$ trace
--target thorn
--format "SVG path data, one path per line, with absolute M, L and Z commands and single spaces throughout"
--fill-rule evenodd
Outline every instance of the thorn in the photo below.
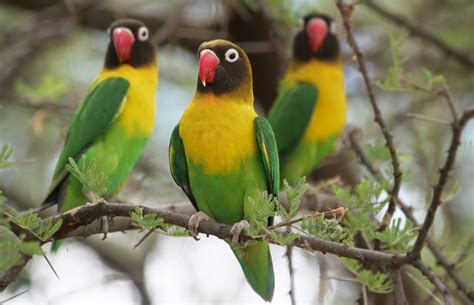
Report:
M 153 230 L 149 230 L 139 241 L 138 243 L 133 246 L 133 249 L 135 249 L 143 243 L 154 231 L 154 228 Z
M 27 289 L 10 297 L 4 300 L 2 300 L 1 299 L 0 304 L 5 304 L 5 303 L 14 299 L 28 292 L 29 292 L 30 289 Z
M 54 268 L 52 264 L 48 258 L 47 257 L 45 253 L 41 250 L 42 252 L 42 254 L 47 263 L 59 281 L 60 279 L 60 278 L 58 274 Z M 0 304 L 2 303 L 1 301 Z

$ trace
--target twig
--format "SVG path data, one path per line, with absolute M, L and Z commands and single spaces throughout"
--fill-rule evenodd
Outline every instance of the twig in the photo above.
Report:
M 350 22 L 354 7 L 353 5 L 344 4 L 344 0 L 336 0 L 336 4 L 342 17 L 344 26 L 346 30 L 347 38 L 348 43 L 356 56 L 359 68 L 364 80 L 369 98 L 370 103 L 373 109 L 375 121 L 379 126 L 385 139 L 386 145 L 390 153 L 392 162 L 394 183 L 393 181 L 393 187 L 390 193 L 390 197 L 387 210 L 383 217 L 382 223 L 378 230 L 379 231 L 383 231 L 390 223 L 396 208 L 396 199 L 398 196 L 402 180 L 402 174 L 398 157 L 394 144 L 393 137 L 389 131 L 384 120 L 376 99 L 363 54 L 360 49 L 355 39 Z M 380 241 L 376 240 L 374 248 L 379 250 L 380 246 Z
M 410 87 L 415 90 L 424 92 L 432 95 L 436 95 L 444 98 L 449 108 L 453 118 L 454 122 L 456 122 L 460 119 L 449 87 L 445 84 L 438 88 L 431 88 L 420 85 L 413 82 L 403 77 L 400 77 L 400 82 Z
M 446 305 L 452 305 L 454 304 L 453 297 L 451 293 L 445 283 L 442 282 L 432 271 L 428 266 L 424 265 L 421 261 L 417 260 L 412 264 L 437 288 L 437 290 L 441 292 L 444 298 Z
M 408 305 L 405 294 L 403 286 L 403 282 L 402 282 L 400 269 L 392 269 L 390 273 L 391 280 L 393 288 L 393 292 L 396 305 Z
M 446 54 L 454 59 L 467 68 L 474 68 L 474 59 L 466 54 L 448 45 L 435 36 L 431 33 L 421 28 L 419 24 L 413 23 L 401 16 L 387 10 L 374 1 L 370 0 L 365 0 L 364 2 L 366 6 L 385 18 L 395 23 L 408 29 L 411 34 L 420 38 L 430 43 L 435 46 Z
M 451 123 L 451 122 L 444 120 L 436 118 L 430 117 L 415 113 L 407 113 L 406 116 L 407 117 L 416 119 L 427 122 L 444 125 L 450 125 Z
M 457 151 L 461 143 L 460 139 L 464 128 L 470 119 L 474 119 L 474 109 L 465 111 L 460 119 L 452 125 L 452 131 L 453 135 L 450 146 L 448 150 L 448 156 L 444 165 L 440 170 L 438 182 L 434 188 L 434 192 L 432 200 L 421 229 L 414 246 L 412 250 L 409 254 L 415 258 L 419 258 L 421 250 L 428 235 L 429 230 L 434 220 L 436 212 L 442 201 L 441 199 L 443 191 L 455 162 Z
M 361 285 L 362 299 L 362 301 L 363 305 L 368 305 L 368 300 L 367 287 L 365 285 Z
M 412 279 L 420 288 L 427 292 L 429 296 L 433 298 L 437 302 L 442 305 L 443 304 L 441 300 L 428 288 L 422 283 L 421 283 L 419 279 L 409 272 L 406 272 L 406 275 Z M 426 303 L 427 302 L 422 302 L 422 304 Z
M 305 218 L 310 217 L 318 217 L 322 215 L 325 218 L 332 219 L 336 219 L 339 223 L 342 219 L 347 209 L 348 208 L 341 207 L 337 207 L 339 208 L 328 210 L 330 211 L 324 212 L 320 212 L 316 211 L 311 215 L 307 215 L 300 217 L 284 222 L 278 223 L 267 228 L 271 230 L 272 230 L 287 226 L 290 226 L 296 223 L 303 221 Z
M 289 244 L 286 248 L 286 253 L 285 253 L 288 260 L 288 265 L 290 281 L 290 289 L 289 293 L 288 293 L 290 297 L 291 305 L 296 305 L 295 292 L 294 272 L 293 259 L 293 246 Z M 287 232 L 291 234 L 291 227 L 287 227 Z
M 456 270 L 454 265 L 445 257 L 441 250 L 434 241 L 427 237 L 426 242 L 428 247 L 436 259 L 437 264 L 441 265 L 455 283 L 457 288 L 470 300 L 474 303 L 474 291 L 470 291 L 469 287 Z M 352 146 L 359 157 L 362 163 L 369 171 L 373 176 L 379 179 L 386 179 L 383 175 L 378 167 L 373 164 L 364 149 L 360 143 L 360 137 L 358 132 L 351 132 L 349 135 L 349 139 Z M 413 223 L 416 228 L 420 225 L 414 216 L 411 208 L 404 201 L 397 197 L 397 203 L 400 208 L 406 217 Z

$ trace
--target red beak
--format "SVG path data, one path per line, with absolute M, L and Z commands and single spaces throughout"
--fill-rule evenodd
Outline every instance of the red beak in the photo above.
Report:
M 205 87 L 206 83 L 210 83 L 214 82 L 215 75 L 215 71 L 220 62 L 220 61 L 216 54 L 212 51 L 208 49 L 200 51 L 199 68 L 199 77 L 203 86 Z
M 132 49 L 135 39 L 133 33 L 127 28 L 122 27 L 116 28 L 113 32 L 113 43 L 117 57 L 118 57 L 119 62 L 128 62 L 132 54 Z
M 327 24 L 326 23 L 323 19 L 317 18 L 312 18 L 308 23 L 306 27 L 306 31 L 309 38 L 312 51 L 315 52 L 319 49 L 327 34 L 328 30 Z

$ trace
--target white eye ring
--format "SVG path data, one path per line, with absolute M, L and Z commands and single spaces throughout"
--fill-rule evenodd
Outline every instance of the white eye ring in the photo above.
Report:
M 330 32 L 333 34 L 337 34 L 337 23 L 334 21 L 333 21 L 330 26 Z
M 225 57 L 226 61 L 233 63 L 239 59 L 239 55 L 238 51 L 232 48 L 228 50 L 227 50 L 225 54 Z
M 149 32 L 147 28 L 145 27 L 140 27 L 138 31 L 138 39 L 141 41 L 145 41 L 147 40 L 149 36 Z

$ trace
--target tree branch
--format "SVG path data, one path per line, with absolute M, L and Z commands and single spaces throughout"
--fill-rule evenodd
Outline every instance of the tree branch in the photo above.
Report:
M 443 267 L 443 268 L 454 282 L 459 291 L 460 291 L 470 300 L 474 302 L 474 291 L 470 291 L 469 287 L 456 270 L 455 266 L 446 258 L 437 244 L 427 236 L 426 241 L 427 246 L 432 253 L 436 260 L 436 263 Z M 359 157 L 362 163 L 369 171 L 373 176 L 379 179 L 385 179 L 385 178 L 379 168 L 372 163 L 364 149 L 359 142 L 360 138 L 359 134 L 356 129 L 356 132 L 351 132 L 349 135 L 349 139 L 353 148 Z M 397 204 L 406 217 L 417 227 L 420 225 L 414 216 L 411 207 L 398 197 L 397 199 Z
M 403 286 L 403 282 L 402 282 L 400 269 L 393 269 L 390 273 L 391 280 L 393 288 L 393 292 L 396 305 L 408 305 L 405 294 Z
M 466 54 L 458 50 L 453 48 L 442 41 L 431 33 L 421 28 L 419 24 L 412 23 L 408 20 L 401 16 L 387 10 L 374 1 L 370 0 L 364 0 L 363 3 L 369 8 L 383 17 L 398 25 L 405 27 L 412 35 L 416 36 L 429 43 L 430 43 L 446 54 L 448 56 L 454 59 L 467 68 L 474 68 L 474 59 Z
M 369 98 L 374 114 L 374 120 L 379 126 L 385 139 L 386 145 L 390 153 L 392 162 L 394 183 L 393 181 L 393 187 L 390 193 L 390 197 L 387 212 L 384 214 L 381 226 L 377 230 L 381 232 L 389 225 L 396 208 L 396 200 L 401 186 L 402 178 L 402 174 L 398 157 L 395 147 L 392 134 L 389 132 L 378 105 L 366 65 L 364 56 L 359 47 L 355 39 L 350 21 L 354 9 L 354 5 L 344 3 L 344 0 L 336 0 L 336 4 L 342 17 L 344 26 L 346 30 L 347 38 L 348 43 L 352 49 L 357 59 L 359 70 L 363 77 Z M 374 249 L 380 249 L 380 241 L 376 240 L 375 242 Z
M 414 257 L 419 258 L 422 249 L 430 228 L 433 223 L 436 212 L 442 202 L 441 198 L 450 173 L 453 167 L 457 155 L 457 151 L 461 143 L 460 139 L 464 128 L 470 120 L 474 118 L 474 109 L 472 109 L 464 112 L 460 119 L 452 124 L 452 132 L 453 134 L 450 146 L 448 150 L 448 156 L 444 165 L 440 170 L 440 174 L 438 182 L 434 188 L 434 192 L 432 200 L 421 229 L 414 246 L 412 250 L 409 254 Z
M 453 297 L 446 284 L 438 278 L 429 267 L 424 264 L 419 260 L 418 260 L 413 263 L 413 265 L 437 288 L 437 290 L 441 292 L 445 300 L 446 304 L 447 305 L 452 305 L 454 304 Z
M 154 208 L 138 205 L 107 203 L 100 203 L 81 206 L 62 214 L 57 215 L 45 220 L 46 221 L 50 220 L 55 221 L 61 219 L 62 223 L 61 227 L 51 238 L 55 240 L 78 236 L 86 237 L 95 234 L 100 234 L 104 231 L 98 223 L 99 218 L 106 216 L 111 219 L 108 232 L 116 232 L 137 229 L 130 217 L 131 212 L 137 208 L 141 208 L 145 214 L 150 213 L 162 218 L 166 223 L 183 227 L 187 227 L 190 217 L 191 216 L 171 211 L 168 208 L 164 209 Z M 331 253 L 342 257 L 346 257 L 358 260 L 362 262 L 367 262 L 384 266 L 388 268 L 397 267 L 409 263 L 409 257 L 405 254 L 388 253 L 349 246 L 308 236 L 301 235 L 290 245 L 310 251 L 318 251 L 324 253 Z M 215 236 L 219 238 L 228 240 L 232 239 L 231 226 L 217 223 L 212 220 L 203 220 L 200 224 L 198 231 L 203 234 Z M 0 279 L 0 291 L 3 291 L 10 283 L 14 281 L 30 258 L 28 258 L 21 266 L 12 268 L 20 269 L 12 275 Z M 245 242 L 251 240 L 265 240 L 270 243 L 280 245 L 267 234 L 263 234 L 263 237 L 256 238 L 245 235 L 241 236 L 241 242 Z M 20 234 L 19 228 L 12 228 L 16 234 Z

